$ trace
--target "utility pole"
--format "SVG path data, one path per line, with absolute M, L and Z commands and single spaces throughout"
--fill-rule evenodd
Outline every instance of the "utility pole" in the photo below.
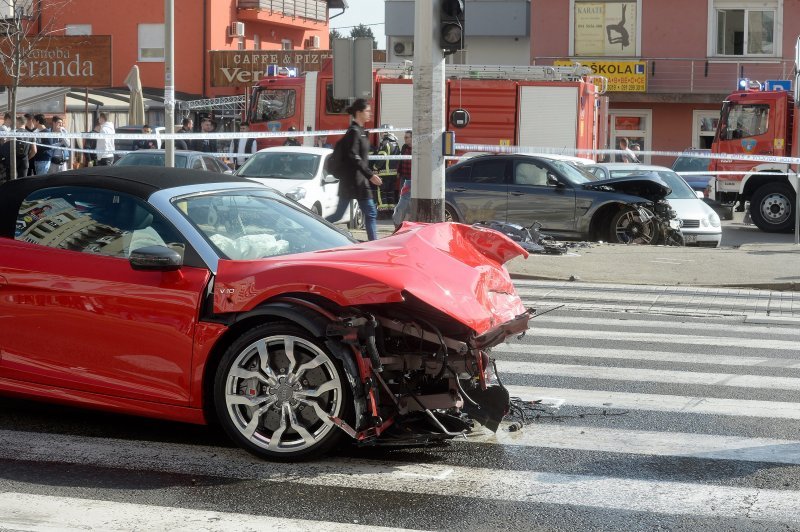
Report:
M 439 44 L 441 0 L 415 1 L 413 84 L 414 100 L 413 111 L 411 219 L 422 222 L 439 222 L 444 220 L 444 179 L 445 161 L 442 150 L 442 139 L 445 128 L 445 67 L 444 56 Z
M 168 134 L 174 134 L 175 118 L 175 100 L 174 69 L 174 0 L 165 0 L 165 84 L 164 93 L 165 115 L 165 132 Z M 165 167 L 174 167 L 174 139 L 170 138 L 165 140 Z

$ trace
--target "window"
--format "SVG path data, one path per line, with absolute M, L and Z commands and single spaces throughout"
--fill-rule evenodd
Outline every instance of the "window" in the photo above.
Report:
M 570 23 L 571 38 L 570 43 L 570 55 L 593 57 L 635 57 L 639 55 L 640 43 L 639 28 L 641 5 L 641 0 L 571 0 Z
M 292 117 L 295 113 L 295 103 L 296 95 L 294 89 L 267 89 L 259 92 L 253 105 L 252 112 L 251 121 L 270 121 L 279 120 Z
M 138 60 L 142 62 L 164 62 L 165 36 L 164 24 L 138 24 L 138 45 L 139 53 Z
M 780 36 L 776 34 L 781 30 L 777 23 L 779 6 L 778 0 L 771 0 L 756 2 L 750 2 L 742 0 L 714 0 L 714 11 L 711 15 L 711 23 L 715 26 L 710 34 L 714 36 L 713 55 L 722 56 L 775 56 L 780 55 Z
M 460 165 L 453 168 L 446 176 L 447 181 L 459 183 L 457 182 L 469 182 L 470 180 L 472 165 Z
M 720 135 L 726 140 L 737 139 L 761 135 L 767 132 L 769 125 L 769 105 L 761 104 L 746 105 L 738 104 L 731 105 L 725 104 L 723 111 L 722 121 L 725 127 Z
M 16 226 L 16 239 L 54 248 L 122 258 L 127 258 L 134 249 L 153 245 L 169 246 L 183 255 L 186 245 L 184 240 L 164 218 L 141 199 L 118 192 L 88 187 L 59 187 L 37 191 L 24 200 L 19 211 Z
M 92 24 L 69 24 L 65 26 L 65 35 L 70 36 L 88 35 L 92 35 Z
M 515 164 L 514 177 L 514 183 L 518 185 L 524 185 L 547 186 L 547 169 L 543 166 L 535 162 L 522 161 Z
M 284 50 L 293 50 L 293 45 L 291 40 L 286 39 L 282 39 L 281 42 L 281 49 Z
M 326 114 L 347 114 L 346 108 L 348 107 L 348 101 L 345 99 L 334 99 L 333 94 L 333 83 L 326 83 Z
M 254 34 L 253 39 L 253 46 L 254 50 L 261 50 L 261 40 L 260 35 L 256 34 Z
M 470 181 L 476 184 L 502 184 L 506 182 L 506 173 L 507 161 L 503 159 L 494 159 L 490 160 L 476 161 L 473 165 Z

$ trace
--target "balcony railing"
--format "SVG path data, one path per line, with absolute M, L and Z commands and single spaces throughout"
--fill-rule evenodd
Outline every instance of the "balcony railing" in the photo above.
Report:
M 628 61 L 646 61 L 647 93 L 664 93 L 725 94 L 735 90 L 739 78 L 743 77 L 763 82 L 769 79 L 789 79 L 793 77 L 794 61 L 778 59 L 758 61 L 715 58 L 683 58 L 679 59 L 667 58 L 585 58 L 586 62 L 593 61 L 623 62 Z M 547 65 L 564 58 L 540 57 L 534 59 L 534 64 Z M 581 58 L 574 58 L 576 62 L 581 62 Z
M 327 21 L 328 13 L 328 5 L 327 1 L 321 0 L 238 0 L 238 9 L 254 9 L 287 16 L 292 17 L 299 17 L 311 20 L 320 21 Z

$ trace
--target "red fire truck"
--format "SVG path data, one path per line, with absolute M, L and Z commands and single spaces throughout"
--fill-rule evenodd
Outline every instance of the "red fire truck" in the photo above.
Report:
M 456 142 L 472 144 L 533 146 L 564 149 L 567 154 L 572 150 L 597 149 L 604 145 L 607 104 L 591 78 L 591 70 L 584 67 L 559 67 L 541 66 L 509 67 L 449 65 L 446 70 L 446 116 L 450 117 L 453 110 L 466 109 L 470 115 L 469 125 L 459 129 L 448 121 L 447 128 L 456 130 Z M 308 72 L 300 77 L 281 75 L 265 77 L 254 87 L 247 114 L 253 131 L 287 131 L 291 125 L 302 131 L 342 130 L 348 128 L 347 101 L 334 99 L 332 62 L 328 61 L 319 72 Z M 368 128 L 386 125 L 406 129 L 412 127 L 413 85 L 410 70 L 403 65 L 375 65 L 373 80 L 373 119 Z M 263 138 L 258 141 L 259 148 L 283 143 L 283 138 Z M 305 143 L 310 145 L 314 140 L 306 136 Z
M 716 199 L 729 202 L 750 202 L 750 215 L 755 225 L 765 232 L 786 232 L 794 229 L 797 177 L 786 175 L 795 172 L 796 166 L 769 160 L 774 157 L 797 157 L 799 144 L 797 139 L 798 127 L 793 94 L 787 91 L 763 91 L 758 89 L 737 91 L 729 96 L 723 104 L 721 115 L 712 147 L 712 154 L 742 154 L 760 156 L 763 160 L 711 159 L 709 170 L 717 172 L 742 172 L 737 174 L 722 174 L 717 177 L 714 190 Z

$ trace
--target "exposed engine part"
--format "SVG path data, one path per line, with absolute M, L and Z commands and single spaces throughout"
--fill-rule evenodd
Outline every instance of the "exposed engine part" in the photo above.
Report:
M 451 391 L 450 393 L 434 394 L 422 396 L 416 400 L 410 396 L 399 398 L 398 412 L 402 415 L 415 411 L 426 410 L 446 410 L 452 408 L 460 408 L 464 406 L 464 402 L 458 394 Z
M 530 226 L 526 227 L 518 224 L 508 223 L 496 220 L 490 221 L 483 221 L 473 224 L 474 227 L 489 228 L 502 233 L 513 240 L 529 253 L 536 254 L 552 254 L 557 255 L 567 253 L 568 249 L 574 247 L 587 247 L 591 244 L 587 242 L 565 242 L 555 241 L 552 236 L 541 233 L 542 224 L 538 222 L 533 222 Z

